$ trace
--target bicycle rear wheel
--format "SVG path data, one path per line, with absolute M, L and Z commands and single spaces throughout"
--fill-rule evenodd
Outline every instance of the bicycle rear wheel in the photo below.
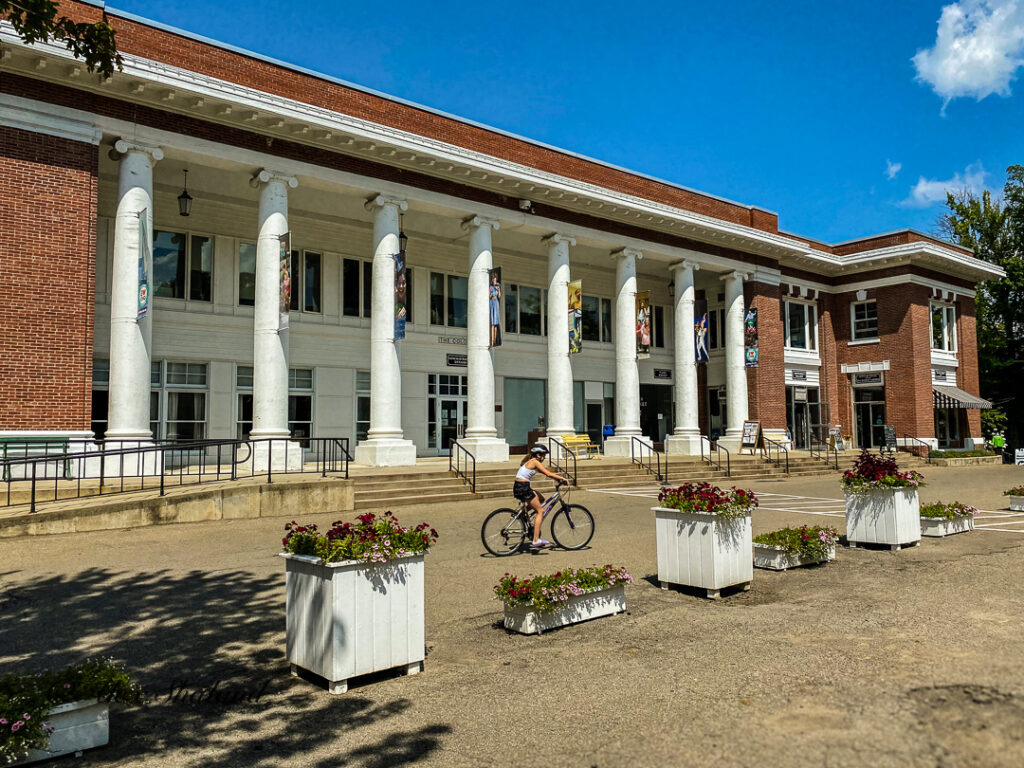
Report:
M 584 507 L 580 505 L 566 505 L 551 518 L 551 531 L 553 539 L 557 545 L 567 550 L 577 550 L 586 546 L 592 538 L 594 531 L 594 520 L 592 514 Z
M 513 554 L 523 546 L 527 533 L 526 524 L 522 516 L 515 510 L 504 508 L 495 510 L 486 517 L 481 529 L 482 542 L 486 550 L 492 554 L 499 557 Z

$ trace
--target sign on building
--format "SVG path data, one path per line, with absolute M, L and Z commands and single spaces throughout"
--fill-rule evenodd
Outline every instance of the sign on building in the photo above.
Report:
M 468 357 L 464 354 L 446 354 L 446 364 L 450 367 L 468 367 Z

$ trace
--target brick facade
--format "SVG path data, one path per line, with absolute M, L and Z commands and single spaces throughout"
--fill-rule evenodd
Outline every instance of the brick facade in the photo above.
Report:
M 0 126 L 0 238 L 0 325 L 4 330 L 3 352 L 0 356 L 0 430 L 35 429 L 89 430 L 90 422 L 95 276 L 95 247 L 97 184 L 97 147 L 91 144 Z
M 784 330 L 781 315 L 781 295 L 779 286 L 748 282 L 745 286 L 745 304 L 758 308 L 758 335 L 759 367 L 747 369 L 748 393 L 748 415 L 751 420 L 759 420 L 763 429 L 786 429 L 784 349 Z

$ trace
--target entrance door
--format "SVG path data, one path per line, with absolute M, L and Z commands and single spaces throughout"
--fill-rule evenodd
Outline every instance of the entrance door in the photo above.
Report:
M 859 388 L 854 390 L 854 414 L 857 431 L 856 439 L 858 448 L 878 448 L 884 444 L 885 407 L 884 396 L 884 388 Z
M 591 442 L 595 445 L 601 445 L 603 438 L 602 434 L 603 418 L 603 407 L 601 403 L 586 403 L 586 431 Z
M 449 455 L 451 441 L 461 438 L 464 434 L 466 401 L 461 399 L 451 399 L 439 398 L 439 430 L 440 436 L 439 455 Z
M 727 421 L 726 394 L 724 388 L 713 388 L 708 391 L 709 424 L 711 441 L 715 441 L 725 433 Z
M 944 449 L 960 447 L 959 410 L 951 408 L 943 408 L 934 410 L 934 419 L 936 436 L 939 448 Z

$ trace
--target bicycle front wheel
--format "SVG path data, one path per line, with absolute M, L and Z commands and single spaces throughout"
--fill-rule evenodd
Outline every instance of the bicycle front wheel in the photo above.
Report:
M 586 546 L 592 538 L 594 531 L 594 519 L 591 513 L 584 507 L 580 505 L 566 505 L 553 516 L 551 522 L 551 531 L 553 539 L 557 545 L 567 550 L 577 550 Z
M 519 550 L 524 543 L 527 533 L 525 522 L 520 514 L 515 510 L 503 508 L 494 511 L 488 515 L 483 524 L 481 531 L 482 542 L 486 550 L 493 555 L 500 557 L 510 555 Z

